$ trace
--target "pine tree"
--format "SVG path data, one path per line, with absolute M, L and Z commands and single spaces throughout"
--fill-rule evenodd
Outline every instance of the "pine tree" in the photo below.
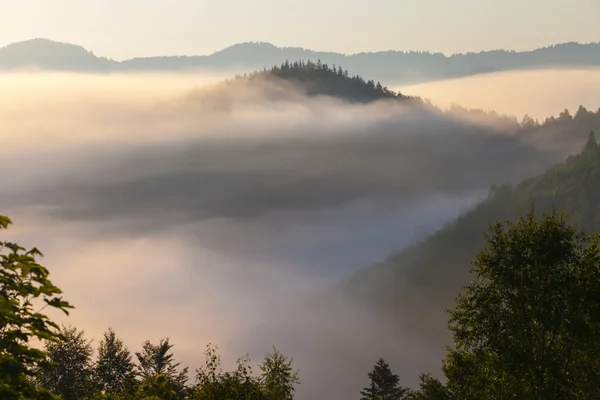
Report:
M 60 340 L 46 343 L 45 350 L 51 364 L 41 367 L 39 378 L 39 384 L 64 400 L 76 400 L 90 396 L 94 391 L 94 370 L 92 360 L 93 349 L 91 343 L 84 336 L 84 331 L 79 331 L 74 327 L 67 327 L 63 326 L 60 331 Z
M 587 150 L 595 150 L 599 147 L 598 146 L 595 136 L 594 131 L 591 131 L 590 133 L 584 149 Z
M 121 340 L 117 338 L 115 333 L 110 327 L 99 344 L 98 353 L 98 359 L 96 365 L 96 376 L 101 390 L 110 395 L 123 395 L 132 393 L 136 383 L 136 377 L 135 366 L 132 361 L 132 355 Z
M 377 362 L 368 376 L 371 382 L 369 387 L 365 388 L 360 392 L 362 396 L 361 400 L 401 400 L 406 398 L 408 390 L 399 385 L 399 375 L 393 374 L 387 362 L 381 357 Z
M 562 122 L 567 122 L 572 120 L 573 118 L 570 113 L 568 109 L 565 109 L 564 111 L 559 114 L 559 120 Z

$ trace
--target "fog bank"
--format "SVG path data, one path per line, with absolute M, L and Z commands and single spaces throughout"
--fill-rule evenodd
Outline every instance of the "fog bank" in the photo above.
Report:
M 431 354 L 426 344 L 346 299 L 315 308 L 305 301 L 357 270 L 385 257 L 437 229 L 484 197 L 491 183 L 515 182 L 562 158 L 563 153 L 483 125 L 400 103 L 349 104 L 327 97 L 307 98 L 299 88 L 279 80 L 227 87 L 207 76 L 156 74 L 95 76 L 39 73 L 0 75 L 0 82 L 8 83 L 0 98 L 4 130 L 0 135 L 6 154 L 0 160 L 0 170 L 6 171 L 0 192 L 0 212 L 9 215 L 16 225 L 1 235 L 41 249 L 54 281 L 77 308 L 68 320 L 98 340 L 109 325 L 136 351 L 143 340 L 171 336 L 177 358 L 193 369 L 202 363 L 202 351 L 208 341 L 220 345 L 226 364 L 248 351 L 256 362 L 275 343 L 285 355 L 294 356 L 301 371 L 300 400 L 325 396 L 334 399 L 355 395 L 365 382 L 369 367 L 383 355 L 408 385 L 414 384 L 420 371 L 438 372 L 440 354 Z
M 595 68 L 587 69 L 551 69 L 508 71 L 477 75 L 463 78 L 429 82 L 401 88 L 405 94 L 416 95 L 429 99 L 440 107 L 447 108 L 453 103 L 461 105 L 465 107 L 496 111 L 500 113 L 518 116 L 519 120 L 526 114 L 541 121 L 550 116 L 556 116 L 567 107 L 573 114 L 580 105 L 592 110 L 597 110 L 600 102 L 600 69 Z

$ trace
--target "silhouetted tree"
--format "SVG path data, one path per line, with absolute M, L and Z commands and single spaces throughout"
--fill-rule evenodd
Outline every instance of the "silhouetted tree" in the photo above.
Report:
M 122 341 L 118 338 L 113 330 L 110 328 L 104 335 L 103 340 L 99 343 L 98 352 L 98 357 L 95 368 L 97 380 L 101 391 L 111 395 L 118 395 L 120 396 L 133 393 L 136 383 L 136 373 L 131 354 Z
M 420 374 L 419 379 L 420 381 L 418 390 L 409 391 L 406 399 L 413 400 L 453 400 L 454 398 L 448 389 L 437 379 L 431 376 L 431 374 Z
M 559 121 L 564 122 L 568 122 L 572 120 L 573 118 L 570 113 L 568 109 L 565 109 L 564 111 L 559 114 Z
M 165 338 L 160 340 L 159 344 L 153 344 L 149 341 L 144 342 L 142 348 L 142 352 L 135 352 L 139 363 L 139 370 L 142 381 L 146 383 L 154 381 L 158 375 L 164 376 L 167 380 L 168 385 L 177 392 L 181 392 L 185 390 L 185 385 L 188 379 L 187 376 L 188 368 L 186 367 L 180 371 L 176 370 L 180 364 L 174 362 L 174 355 L 170 351 L 173 345 L 169 343 L 169 339 Z
M 596 150 L 598 149 L 598 145 L 595 136 L 594 131 L 591 131 L 589 135 L 588 140 L 584 148 L 586 150 Z
M 521 126 L 525 129 L 530 129 L 534 128 L 539 125 L 536 121 L 529 116 L 526 113 L 521 122 Z
M 399 375 L 393 374 L 387 362 L 382 358 L 380 358 L 368 374 L 370 381 L 370 385 L 361 391 L 361 400 L 400 400 L 405 399 L 408 392 L 408 390 L 399 384 L 400 380 Z
M 194 390 L 194 400 L 218 400 L 222 399 L 241 400 L 266 400 L 265 391 L 258 377 L 254 376 L 248 355 L 237 360 L 237 369 L 232 372 L 222 372 L 220 364 L 220 357 L 217 352 L 217 348 L 213 347 L 209 344 L 205 352 L 205 365 L 197 369 L 197 384 Z
M 60 396 L 64 400 L 77 400 L 91 396 L 96 390 L 94 379 L 94 369 L 92 360 L 93 350 L 91 343 L 84 336 L 84 331 L 78 331 L 75 327 L 63 326 L 60 331 L 60 340 L 47 342 L 44 349 L 51 364 L 42 366 L 40 370 L 39 382 L 41 386 L 48 389 L 53 393 Z
M 288 400 L 293 399 L 293 395 L 295 390 L 295 385 L 299 384 L 298 371 L 292 368 L 293 358 L 288 359 L 284 356 L 273 346 L 273 353 L 266 355 L 263 361 L 259 366 L 262 372 L 261 376 L 261 380 L 267 400 Z

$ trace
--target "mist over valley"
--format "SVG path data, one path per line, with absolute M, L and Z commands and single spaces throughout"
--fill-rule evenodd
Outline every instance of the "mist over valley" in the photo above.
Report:
M 9 216 L 15 225 L 1 235 L 26 247 L 39 247 L 54 282 L 75 307 L 68 316 L 49 309 L 52 319 L 79 327 L 96 343 L 110 326 L 132 350 L 143 341 L 170 338 L 177 361 L 192 369 L 202 364 L 206 343 L 218 345 L 224 368 L 234 369 L 237 358 L 249 352 L 253 361 L 276 346 L 300 369 L 301 383 L 296 389 L 296 399 L 346 399 L 355 397 L 367 384 L 367 370 L 383 355 L 405 387 L 417 388 L 422 371 L 443 379 L 440 363 L 451 340 L 444 313 L 456 291 L 468 283 L 469 260 L 487 224 L 498 218 L 514 218 L 531 198 L 548 206 L 552 198 L 561 209 L 578 210 L 587 195 L 595 205 L 595 189 L 578 190 L 579 174 L 549 168 L 573 159 L 600 129 L 600 72 L 592 44 L 570 44 L 528 52 L 486 52 L 460 64 L 468 56 L 428 54 L 422 64 L 406 66 L 415 53 L 388 55 L 406 63 L 404 71 L 395 73 L 385 62 L 375 63 L 376 54 L 344 55 L 286 48 L 256 47 L 267 50 L 240 66 L 236 47 L 202 58 L 164 58 L 115 61 L 97 57 L 77 47 L 41 40 L 0 48 L 0 117 L 2 121 L 0 169 L 0 214 Z M 597 218 L 595 214 L 574 214 L 579 222 Z M 575 184 L 563 190 L 562 173 Z M 437 71 L 431 58 L 444 60 Z M 318 57 L 308 62 L 295 53 Z M 373 70 L 373 76 L 353 74 Z M 577 190 L 577 207 L 570 199 Z M 195 64 L 204 69 L 183 68 Z

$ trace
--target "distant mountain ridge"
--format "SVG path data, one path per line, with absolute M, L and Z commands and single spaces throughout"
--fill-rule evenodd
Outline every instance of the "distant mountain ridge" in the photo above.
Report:
M 119 61 L 97 56 L 80 46 L 39 38 L 11 44 L 0 49 L 0 71 L 22 68 L 36 68 L 67 71 L 109 72 L 124 71 L 172 71 L 190 69 L 224 69 L 251 70 L 279 65 L 286 61 L 321 61 L 328 64 L 342 66 L 350 72 L 389 84 L 404 84 L 466 76 L 489 72 L 531 68 L 562 67 L 581 67 L 600 66 L 600 42 L 584 44 L 570 42 L 524 52 L 497 50 L 446 56 L 441 53 L 392 51 L 366 52 L 348 55 L 332 52 L 315 51 L 297 47 L 279 47 L 263 42 L 251 42 L 236 44 L 209 55 L 183 56 L 162 56 L 135 58 Z

